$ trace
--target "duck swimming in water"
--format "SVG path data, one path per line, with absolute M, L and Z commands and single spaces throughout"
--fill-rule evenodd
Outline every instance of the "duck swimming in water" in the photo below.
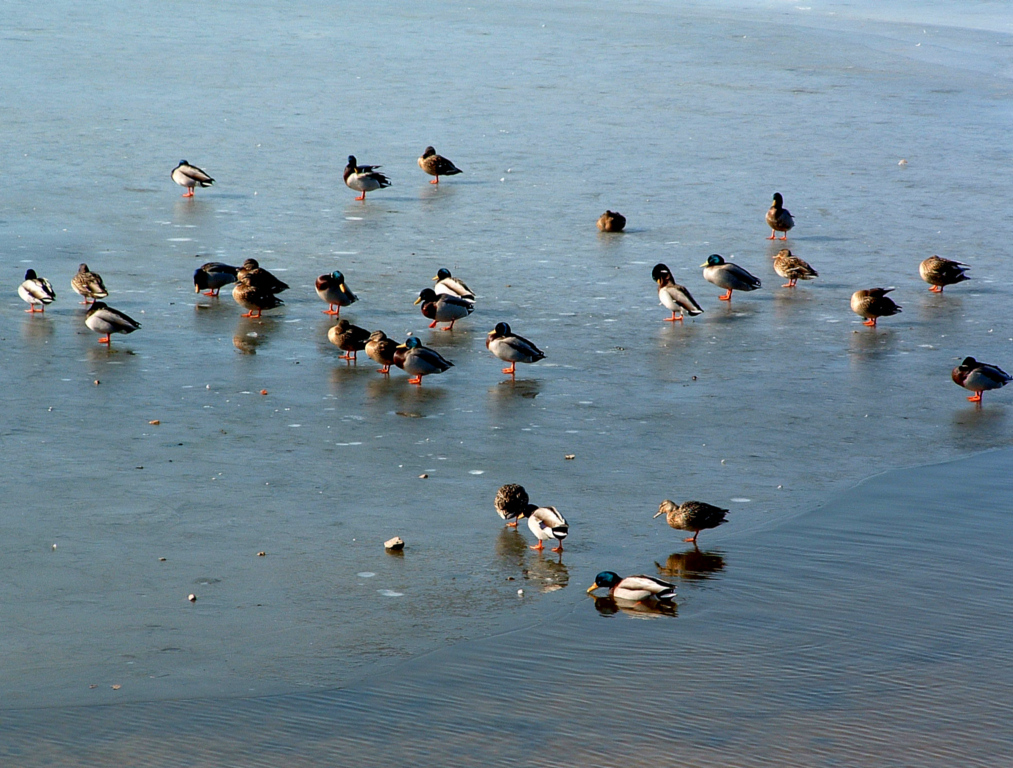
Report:
M 624 600 L 635 602 L 655 600 L 662 603 L 671 603 L 676 596 L 676 587 L 672 584 L 650 576 L 642 575 L 637 575 L 620 578 L 615 572 L 608 571 L 597 574 L 593 586 L 588 588 L 586 592 L 591 593 L 600 588 L 607 588 L 611 596 L 619 600 Z

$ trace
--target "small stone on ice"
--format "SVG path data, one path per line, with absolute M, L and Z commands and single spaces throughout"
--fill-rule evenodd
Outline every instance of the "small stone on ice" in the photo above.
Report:
M 188 600 L 191 602 L 196 602 L 197 598 L 195 594 L 192 593 L 188 595 Z
M 571 460 L 575 459 L 575 454 L 565 454 L 564 457 L 565 460 Z
M 421 479 L 426 479 L 429 477 L 428 474 L 424 473 L 418 476 Z
M 160 562 L 165 562 L 166 560 L 166 558 L 164 557 L 160 557 L 158 558 Z
M 901 159 L 898 163 L 899 166 L 906 166 L 908 163 L 909 162 L 905 159 Z
M 518 596 L 523 596 L 524 592 L 524 590 L 522 589 L 518 589 L 517 592 Z
M 405 543 L 398 535 L 384 542 L 385 549 L 389 551 L 400 551 L 404 549 Z
M 258 557 L 262 557 L 266 556 L 266 551 L 259 551 L 257 554 Z
M 153 420 L 149 421 L 149 425 L 160 425 L 160 420 L 156 419 L 157 420 Z

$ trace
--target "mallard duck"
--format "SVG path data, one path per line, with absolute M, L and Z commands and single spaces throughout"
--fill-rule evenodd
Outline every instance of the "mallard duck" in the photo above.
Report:
M 730 302 L 733 290 L 752 291 L 761 288 L 761 281 L 743 268 L 735 264 L 728 263 L 718 254 L 710 255 L 706 262 L 700 265 L 703 269 L 703 275 L 706 280 L 719 287 L 726 289 L 727 293 L 718 299 Z
M 114 333 L 131 334 L 142 326 L 124 313 L 111 307 L 100 301 L 95 301 L 87 312 L 85 318 L 85 323 L 88 328 L 97 333 L 106 335 L 97 342 L 111 345 L 111 335 Z
M 410 336 L 405 343 L 397 347 L 394 354 L 394 364 L 410 375 L 409 383 L 421 386 L 423 376 L 443 373 L 454 364 L 442 357 L 438 352 L 422 345 L 418 337 Z
M 683 315 L 687 313 L 692 317 L 704 312 L 685 286 L 676 283 L 668 267 L 662 263 L 658 263 L 652 271 L 652 277 L 658 285 L 658 294 L 660 303 L 672 312 L 671 318 L 664 319 L 669 322 L 683 322 Z
M 279 279 L 267 270 L 260 267 L 259 263 L 256 259 L 250 258 L 244 261 L 242 266 L 237 271 L 237 277 L 239 281 L 245 281 L 250 285 L 262 291 L 277 294 L 289 289 L 289 285 Z
M 347 287 L 343 274 L 338 270 L 331 273 L 319 276 L 315 282 L 315 288 L 319 297 L 329 305 L 328 310 L 323 311 L 324 314 L 339 316 L 341 307 L 348 306 L 358 300 L 356 295 Z
M 626 219 L 621 213 L 608 210 L 601 215 L 597 221 L 597 228 L 603 232 L 622 232 L 626 225 Z
M 597 574 L 593 585 L 586 590 L 589 594 L 600 588 L 607 588 L 611 596 L 619 600 L 638 601 L 656 600 L 660 602 L 672 602 L 676 596 L 676 589 L 675 585 L 650 576 L 642 575 L 636 575 L 620 578 L 615 572 L 608 571 Z
M 365 351 L 368 357 L 383 366 L 378 372 L 384 374 L 389 374 L 390 367 L 394 362 L 394 353 L 398 345 L 394 340 L 389 339 L 383 331 L 379 330 L 371 333 L 365 347 Z
M 87 264 L 81 262 L 77 273 L 72 277 L 71 286 L 75 292 L 84 297 L 85 300 L 81 303 L 86 305 L 95 300 L 106 298 L 108 294 L 103 282 L 101 276 L 90 271 Z
M 972 357 L 966 357 L 951 373 L 952 380 L 958 385 L 975 393 L 973 396 L 966 398 L 972 402 L 981 402 L 983 391 L 996 389 L 1000 389 L 1010 382 L 1013 378 L 999 367 L 979 362 Z
M 516 484 L 508 484 L 500 487 L 496 494 L 494 502 L 497 513 L 510 527 L 516 527 L 519 520 L 528 514 L 529 508 L 535 509 L 529 502 L 529 497 L 523 486 Z
M 239 268 L 219 262 L 210 262 L 202 265 L 194 271 L 193 278 L 196 292 L 204 291 L 206 296 L 219 296 L 221 288 L 229 284 L 237 282 Z
M 544 358 L 545 354 L 530 341 L 513 333 L 507 323 L 498 323 L 493 330 L 487 334 L 486 345 L 490 352 L 503 361 L 511 362 L 511 367 L 501 369 L 504 374 L 515 375 L 516 362 L 533 363 Z
M 539 551 L 544 550 L 544 542 L 554 539 L 558 542 L 556 547 L 552 548 L 553 552 L 563 552 L 562 542 L 568 536 L 568 525 L 565 519 L 554 506 L 530 508 L 530 504 L 525 515 L 528 519 L 528 527 L 538 540 L 537 544 L 529 548 Z
M 445 268 L 441 268 L 433 279 L 437 283 L 434 287 L 435 293 L 439 295 L 447 295 L 459 297 L 468 301 L 474 303 L 475 299 L 475 294 L 464 282 L 459 279 L 452 276 L 450 271 Z
M 357 361 L 357 351 L 364 349 L 370 337 L 370 333 L 367 329 L 353 325 L 344 319 L 339 319 L 336 325 L 328 329 L 328 338 L 331 343 L 346 352 L 339 358 L 353 361 Z
M 392 184 L 385 175 L 374 169 L 382 166 L 358 166 L 355 157 L 350 155 L 343 176 L 345 184 L 351 189 L 362 192 L 356 200 L 365 200 L 367 192 L 388 187 Z
M 767 239 L 773 240 L 776 236 L 776 232 L 780 231 L 784 233 L 780 239 L 786 240 L 788 231 L 793 228 L 794 224 L 793 218 L 789 211 L 783 207 L 783 199 L 780 193 L 775 192 L 773 196 L 773 202 L 766 215 L 766 223 L 772 230 L 772 234 Z
M 239 280 L 234 286 L 232 290 L 233 299 L 242 307 L 248 310 L 242 317 L 253 318 L 260 318 L 263 310 L 270 310 L 281 306 L 285 303 L 272 292 L 261 287 L 251 284 L 249 279 L 244 278 Z
M 945 286 L 962 282 L 971 279 L 965 274 L 968 266 L 958 262 L 934 255 L 920 262 L 919 273 L 924 281 L 930 284 L 930 292 L 942 293 Z
M 45 306 L 53 302 L 56 297 L 55 291 L 47 279 L 38 277 L 34 269 L 27 269 L 23 283 L 18 288 L 18 295 L 31 306 L 25 311 L 30 313 L 45 312 Z M 40 305 L 39 309 L 34 308 L 36 304 Z
M 790 281 L 781 287 L 794 288 L 799 279 L 808 280 L 818 277 L 818 273 L 804 260 L 793 255 L 790 249 L 781 249 L 773 258 L 773 267 L 776 274 Z
M 215 180 L 203 170 L 195 166 L 191 165 L 185 160 L 181 160 L 178 166 L 173 169 L 171 173 L 172 180 L 177 184 L 188 189 L 183 196 L 193 198 L 195 187 L 200 186 L 201 188 L 212 186 Z
M 861 316 L 867 318 L 862 324 L 871 327 L 876 327 L 878 317 L 891 316 L 901 312 L 901 307 L 885 295 L 895 289 L 873 288 L 854 292 L 850 304 L 852 311 Z
M 715 528 L 725 522 L 725 517 L 729 510 L 706 503 L 697 501 L 687 501 L 680 505 L 666 499 L 660 504 L 659 509 L 654 518 L 664 514 L 670 527 L 678 530 L 693 531 L 694 535 L 683 540 L 695 544 L 700 530 Z
M 450 324 L 442 329 L 446 331 L 452 330 L 455 322 L 459 319 L 466 317 L 473 312 L 474 306 L 471 302 L 459 297 L 445 294 L 437 295 L 433 289 L 425 288 L 420 293 L 414 304 L 422 304 L 421 309 L 423 316 L 434 321 L 428 326 L 432 328 L 436 327 L 437 322 L 449 322 Z
M 429 183 L 438 185 L 440 176 L 450 176 L 462 173 L 451 161 L 437 154 L 433 146 L 428 146 L 422 155 L 418 159 L 418 165 L 423 171 L 432 176 L 437 177 Z

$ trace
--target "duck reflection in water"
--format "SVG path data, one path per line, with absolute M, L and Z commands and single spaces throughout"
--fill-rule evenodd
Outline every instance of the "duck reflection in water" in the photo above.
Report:
M 233 338 L 234 347 L 243 354 L 256 354 L 257 349 L 268 341 L 270 335 L 278 325 L 278 319 L 265 317 L 257 319 L 241 318 L 236 327 Z
M 567 567 L 561 560 L 561 555 L 556 559 L 541 552 L 532 553 L 525 539 L 515 528 L 503 527 L 496 540 L 495 554 L 504 571 L 510 578 L 535 583 L 541 592 L 549 592 L 564 588 L 569 585 L 569 572 Z
M 541 382 L 536 379 L 518 379 L 511 378 L 502 381 L 488 390 L 494 404 L 508 404 L 518 400 L 534 400 L 541 392 Z
M 687 580 L 704 580 L 712 578 L 726 567 L 723 555 L 715 551 L 703 552 L 696 547 L 682 552 L 678 552 L 670 554 L 664 564 L 655 561 L 659 575 L 666 577 L 675 577 Z
M 594 596 L 594 606 L 596 611 L 604 617 L 611 617 L 621 612 L 633 618 L 655 618 L 661 616 L 676 616 L 678 611 L 676 603 L 649 603 L 615 599 L 610 595 L 604 596 Z

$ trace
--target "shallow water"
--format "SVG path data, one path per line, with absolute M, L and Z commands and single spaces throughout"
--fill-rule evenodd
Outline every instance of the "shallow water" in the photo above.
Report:
M 793 535 L 795 552 L 823 551 L 844 536 L 861 578 L 877 583 L 877 542 L 848 529 L 848 514 L 801 515 L 877 470 L 936 462 L 1010 444 L 1008 394 L 990 394 L 977 410 L 948 379 L 955 361 L 967 354 L 1005 365 L 1013 335 L 1007 313 L 1008 149 L 1010 38 L 984 3 L 940 26 L 936 15 L 896 24 L 860 6 L 738 8 L 636 3 L 620 16 L 585 3 L 427 8 L 395 3 L 384 16 L 309 2 L 283 12 L 266 4 L 197 7 L 186 20 L 159 3 L 80 10 L 59 3 L 14 17 L 0 45 L 20 69 L 4 94 L 6 143 L 19 148 L 4 170 L 5 285 L 16 286 L 28 265 L 53 280 L 60 298 L 43 317 L 25 315 L 12 289 L 0 313 L 0 367 L 8 396 L 2 427 L 8 500 L 0 520 L 0 645 L 5 737 L 64 728 L 68 710 L 17 714 L 14 710 L 70 706 L 82 728 L 123 702 L 140 723 L 211 709 L 238 739 L 217 747 L 205 732 L 194 748 L 227 763 L 248 761 L 242 734 L 265 728 L 256 717 L 342 707 L 343 697 L 373 717 L 392 670 L 448 703 L 440 716 L 494 710 L 476 681 L 520 671 L 481 650 L 506 638 L 540 636 L 563 649 L 551 706 L 592 701 L 584 684 L 664 694 L 638 652 L 659 653 L 672 633 L 691 633 L 696 647 L 749 648 L 761 628 L 834 605 L 806 635 L 763 634 L 767 655 L 716 659 L 687 680 L 716 710 L 737 709 L 744 676 L 756 697 L 782 690 L 783 655 L 814 646 L 805 674 L 835 676 L 828 659 L 862 655 L 834 623 L 862 614 L 878 652 L 900 635 L 927 639 L 923 618 L 889 604 L 869 617 L 840 563 L 817 579 L 823 560 L 796 568 L 769 543 Z M 662 498 L 702 498 L 732 507 L 731 523 L 700 538 L 725 564 L 716 578 L 691 584 L 676 620 L 600 622 L 582 591 L 600 569 L 641 572 L 682 547 L 653 511 Z M 399 338 L 410 328 L 456 363 L 419 389 L 336 359 L 312 280 L 338 267 L 362 300 L 343 314 Z M 242 320 L 232 299 L 194 297 L 191 270 L 211 258 L 237 263 L 252 255 L 292 285 L 284 308 L 259 321 Z M 490 500 L 500 483 L 518 482 L 568 515 L 573 530 L 560 565 L 499 528 Z M 81 260 L 105 276 L 112 303 L 145 326 L 103 350 L 84 326 L 68 281 Z M 411 301 L 443 265 L 479 292 L 478 310 L 451 333 L 428 331 Z M 728 741 L 730 754 L 776 760 L 828 725 L 786 706 L 784 732 L 752 731 L 747 750 L 738 721 L 716 719 L 708 738 Z M 790 293 L 772 271 L 763 215 L 776 188 L 798 221 L 787 244 L 821 273 Z M 831 764 L 872 722 L 888 734 L 923 727 L 918 698 L 896 698 L 889 725 L 856 707 L 818 756 Z M 481 341 L 499 320 L 541 345 L 549 358 L 507 382 Z M 722 305 L 697 267 L 711 251 L 731 257 L 763 278 L 765 288 Z M 649 271 L 664 260 L 707 311 L 681 328 L 664 323 Z M 905 312 L 867 330 L 847 308 L 851 291 L 890 284 Z M 971 264 L 973 281 L 932 296 L 917 276 L 917 262 L 934 252 Z M 358 203 L 339 180 L 347 153 L 387 170 L 395 185 Z M 185 201 L 167 177 L 180 156 L 206 168 L 219 182 Z M 413 160 L 431 142 L 466 172 L 431 188 Z M 941 534 L 898 556 L 896 568 L 918 573 L 952 553 Z M 995 682 L 960 670 L 947 690 L 964 702 Z M 593 221 L 607 207 L 630 218 L 626 235 L 598 235 Z M 893 657 L 877 652 L 861 670 L 872 679 L 896 674 Z M 969 613 L 1003 615 L 986 583 Z M 497 752 L 503 760 L 526 743 L 517 723 Z M 397 533 L 409 542 L 403 558 L 385 555 L 381 542 Z M 598 679 L 600 649 L 627 648 Z M 623 753 L 649 763 L 655 749 L 640 739 Z M 903 492 L 920 490 L 919 475 L 893 475 Z M 955 654 L 978 653 L 971 637 L 959 636 Z M 315 726 L 294 726 L 293 752 Z M 736 621 L 692 620 L 727 609 Z M 945 665 L 947 653 L 930 646 L 923 657 Z M 560 760 L 583 753 L 559 739 Z M 868 754 L 889 759 L 887 738 Z

